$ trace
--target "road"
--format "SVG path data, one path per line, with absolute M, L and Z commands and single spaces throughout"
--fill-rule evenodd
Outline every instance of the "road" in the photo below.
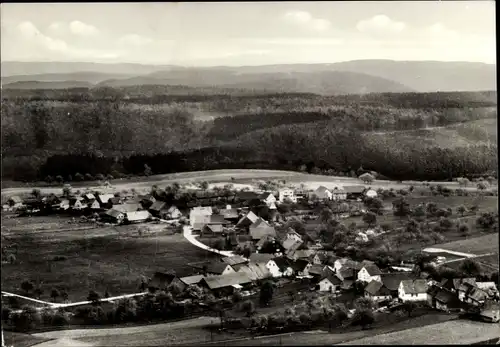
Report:
M 18 297 L 30 301 L 42 304 L 47 306 L 51 308 L 62 308 L 73 307 L 91 304 L 91 301 L 84 301 L 69 303 L 54 303 L 36 299 L 16 294 L 2 291 L 2 295 L 6 297 Z M 110 302 L 122 299 L 140 296 L 146 295 L 148 292 L 142 292 L 140 293 L 135 293 L 100 299 L 101 302 Z M 42 309 L 41 307 L 37 309 Z
M 231 257 L 235 255 L 233 252 L 229 251 L 221 251 L 210 247 L 202 243 L 195 238 L 199 235 L 193 235 L 192 232 L 192 228 L 189 226 L 183 226 L 183 234 L 186 239 L 195 246 L 208 251 L 213 252 L 226 257 Z
M 442 249 L 443 248 L 434 248 L 431 247 L 423 249 L 424 252 L 429 253 L 447 253 L 467 258 L 476 257 L 476 255 L 474 254 L 460 252 Z
M 309 174 L 291 171 L 269 170 L 256 170 L 236 169 L 234 170 L 217 170 L 181 173 L 151 176 L 147 180 L 143 179 L 131 180 L 122 179 L 110 180 L 111 188 L 106 188 L 94 181 L 75 184 L 75 189 L 82 189 L 87 188 L 91 190 L 101 190 L 103 189 L 115 191 L 129 190 L 134 189 L 138 191 L 149 191 L 152 185 L 164 186 L 176 182 L 181 184 L 185 184 L 197 181 L 218 182 L 224 182 L 231 183 L 233 179 L 254 179 L 267 180 L 287 178 L 287 181 L 308 182 L 307 186 L 312 189 L 316 189 L 319 185 L 331 183 L 350 184 L 362 185 L 360 179 L 341 176 L 329 176 Z M 63 187 L 48 187 L 24 186 L 26 187 L 8 188 L 2 189 L 1 195 L 10 196 L 30 193 L 35 188 L 40 189 L 42 194 L 60 194 Z M 374 188 L 395 188 L 399 189 L 406 188 L 411 185 L 419 186 L 424 182 L 410 181 L 404 181 L 400 183 L 395 181 L 383 180 L 376 180 L 370 186 Z M 446 187 L 453 188 L 459 188 L 458 182 L 431 182 L 435 185 L 439 184 Z M 468 190 L 474 190 L 477 188 L 465 188 Z

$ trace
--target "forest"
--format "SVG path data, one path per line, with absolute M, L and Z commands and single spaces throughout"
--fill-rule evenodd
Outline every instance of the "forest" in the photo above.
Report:
M 108 176 L 143 175 L 147 166 L 153 174 L 225 168 L 259 168 L 295 170 L 304 166 L 309 170 L 318 169 L 344 175 L 361 166 L 393 179 L 439 180 L 462 176 L 473 176 L 497 169 L 497 140 L 485 142 L 475 140 L 467 145 L 445 146 L 430 142 L 410 132 L 416 129 L 453 126 L 459 124 L 467 127 L 471 122 L 496 119 L 496 92 L 416 93 L 325 96 L 298 93 L 265 95 L 240 92 L 211 95 L 206 89 L 184 88 L 178 86 L 134 87 L 67 90 L 10 90 L 2 95 L 2 178 L 23 181 L 43 180 L 60 176 L 66 181 L 79 177 L 94 179 L 98 175 Z M 393 136 L 380 136 L 380 132 L 409 131 L 409 141 L 400 142 Z M 193 115 L 202 113 L 211 116 L 201 120 Z

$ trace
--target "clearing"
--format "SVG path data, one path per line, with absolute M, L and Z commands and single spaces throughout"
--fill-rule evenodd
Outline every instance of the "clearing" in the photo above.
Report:
M 499 237 L 498 233 L 493 233 L 495 234 L 491 234 L 477 237 L 464 239 L 442 244 L 436 245 L 435 244 L 435 248 L 439 248 L 453 251 L 469 253 L 479 255 L 494 253 L 498 253 L 499 243 Z

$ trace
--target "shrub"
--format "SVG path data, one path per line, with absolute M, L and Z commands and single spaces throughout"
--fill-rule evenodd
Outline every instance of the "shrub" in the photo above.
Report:
M 84 177 L 85 177 L 85 180 L 90 181 L 94 180 L 94 178 L 90 173 L 86 173 Z

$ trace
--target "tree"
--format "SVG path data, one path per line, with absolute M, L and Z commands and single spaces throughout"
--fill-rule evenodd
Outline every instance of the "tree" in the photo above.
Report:
M 237 290 L 235 290 L 231 298 L 232 302 L 235 304 L 240 302 L 243 298 L 241 291 Z
M 476 261 L 468 258 L 464 260 L 460 266 L 460 271 L 462 271 L 465 275 L 473 277 L 480 275 L 482 270 L 480 264 Z
M 40 189 L 36 189 L 36 188 L 32 190 L 31 194 L 37 199 L 39 199 L 41 197 L 41 193 Z
M 67 291 L 63 290 L 60 293 L 60 295 L 63 301 L 67 301 L 69 299 L 69 295 L 68 295 Z
M 34 288 L 34 284 L 30 281 L 26 281 L 28 280 L 21 282 L 21 289 L 27 294 L 29 294 Z
M 458 207 L 457 208 L 457 213 L 461 215 L 463 217 L 466 212 L 467 212 L 467 208 L 463 205 L 462 205 Z
M 69 197 L 71 195 L 72 187 L 69 185 L 65 185 L 65 187 L 63 187 L 62 192 L 62 193 L 64 197 Z
M 400 197 L 393 202 L 393 207 L 394 215 L 403 217 L 409 215 L 411 212 L 410 206 L 409 204 L 404 197 Z
M 368 212 L 364 214 L 362 218 L 364 222 L 370 226 L 372 226 L 376 224 L 377 218 L 376 214 L 372 212 Z
M 200 188 L 204 191 L 206 191 L 208 189 L 209 185 L 207 181 L 204 181 L 200 183 Z
M 55 178 L 56 182 L 59 183 L 63 183 L 64 180 L 62 176 L 61 175 L 57 175 Z
M 477 183 L 477 189 L 481 191 L 483 191 L 489 188 L 490 186 L 488 182 L 486 181 L 481 181 Z
M 93 304 L 91 305 L 99 305 L 100 301 L 100 296 L 97 292 L 92 290 L 93 291 L 90 291 L 88 296 L 87 299 L 89 301 Z
M 433 243 L 436 244 L 444 241 L 444 237 L 438 232 L 432 232 L 430 235 L 431 239 L 435 242 Z
M 439 226 L 444 230 L 449 230 L 453 225 L 453 223 L 447 218 L 441 217 L 440 221 L 439 222 Z
M 367 198 L 364 203 L 368 208 L 368 210 L 376 214 L 382 214 L 383 210 L 383 203 L 381 199 L 377 198 Z
M 269 304 L 272 300 L 274 292 L 274 284 L 270 281 L 266 281 L 261 285 L 260 292 L 260 301 L 262 305 L 266 306 L 270 305 Z
M 331 209 L 327 207 L 326 207 L 320 211 L 320 220 L 321 222 L 326 224 L 327 223 L 333 218 L 333 213 Z
M 245 312 L 248 317 L 249 317 L 255 313 L 255 307 L 254 303 L 250 300 L 248 300 L 242 303 L 242 311 Z
M 354 305 L 356 309 L 356 310 L 371 309 L 373 308 L 373 302 L 371 299 L 364 297 L 360 297 L 355 300 Z
M 42 322 L 40 313 L 38 312 L 36 308 L 28 305 L 22 307 L 22 309 L 20 313 L 13 314 L 12 319 L 13 324 L 17 329 L 21 331 L 25 331 L 30 330 L 36 327 Z
M 458 229 L 459 233 L 463 235 L 463 236 L 467 236 L 468 235 L 470 230 L 468 225 L 466 224 L 462 224 L 458 226 Z
M 435 216 L 437 214 L 438 208 L 436 203 L 432 202 L 428 202 L 426 205 L 426 211 L 428 216 Z
M 54 179 L 52 176 L 48 175 L 47 177 L 46 175 L 45 182 L 50 183 L 51 183 L 55 180 Z
M 77 172 L 74 177 L 75 179 L 75 181 L 82 181 L 84 180 L 84 176 L 81 173 Z
M 86 173 L 85 176 L 84 175 L 86 181 L 93 181 L 94 179 L 94 178 L 90 173 Z
M 360 310 L 356 310 L 356 311 L 352 319 L 352 323 L 351 324 L 355 326 L 358 325 L 362 327 L 362 329 L 365 329 L 373 323 L 375 319 L 374 316 L 373 311 L 368 309 L 362 309 Z
M 426 213 L 425 209 L 423 205 L 418 205 L 413 211 L 413 216 L 419 220 L 422 220 L 424 216 L 425 218 Z
M 402 309 L 406 312 L 407 312 L 409 318 L 410 317 L 411 317 L 412 312 L 417 308 L 417 306 L 414 302 L 410 301 L 407 301 L 403 303 Z
M 489 229 L 491 228 L 497 223 L 498 215 L 496 215 L 491 212 L 486 212 L 481 214 L 479 218 L 477 220 L 477 224 L 481 227 L 485 229 Z
M 60 293 L 58 289 L 55 288 L 51 290 L 50 297 L 53 299 L 54 303 L 60 295 Z
M 367 184 L 371 184 L 375 179 L 370 173 L 365 173 L 361 175 L 358 178 L 363 181 L 363 182 Z
M 146 164 L 144 164 L 144 175 L 147 176 L 151 176 L 153 173 L 151 167 L 150 167 Z
M 487 181 L 489 185 L 493 185 L 493 184 L 495 180 L 496 179 L 492 176 L 488 176 L 486 179 L 486 181 Z

